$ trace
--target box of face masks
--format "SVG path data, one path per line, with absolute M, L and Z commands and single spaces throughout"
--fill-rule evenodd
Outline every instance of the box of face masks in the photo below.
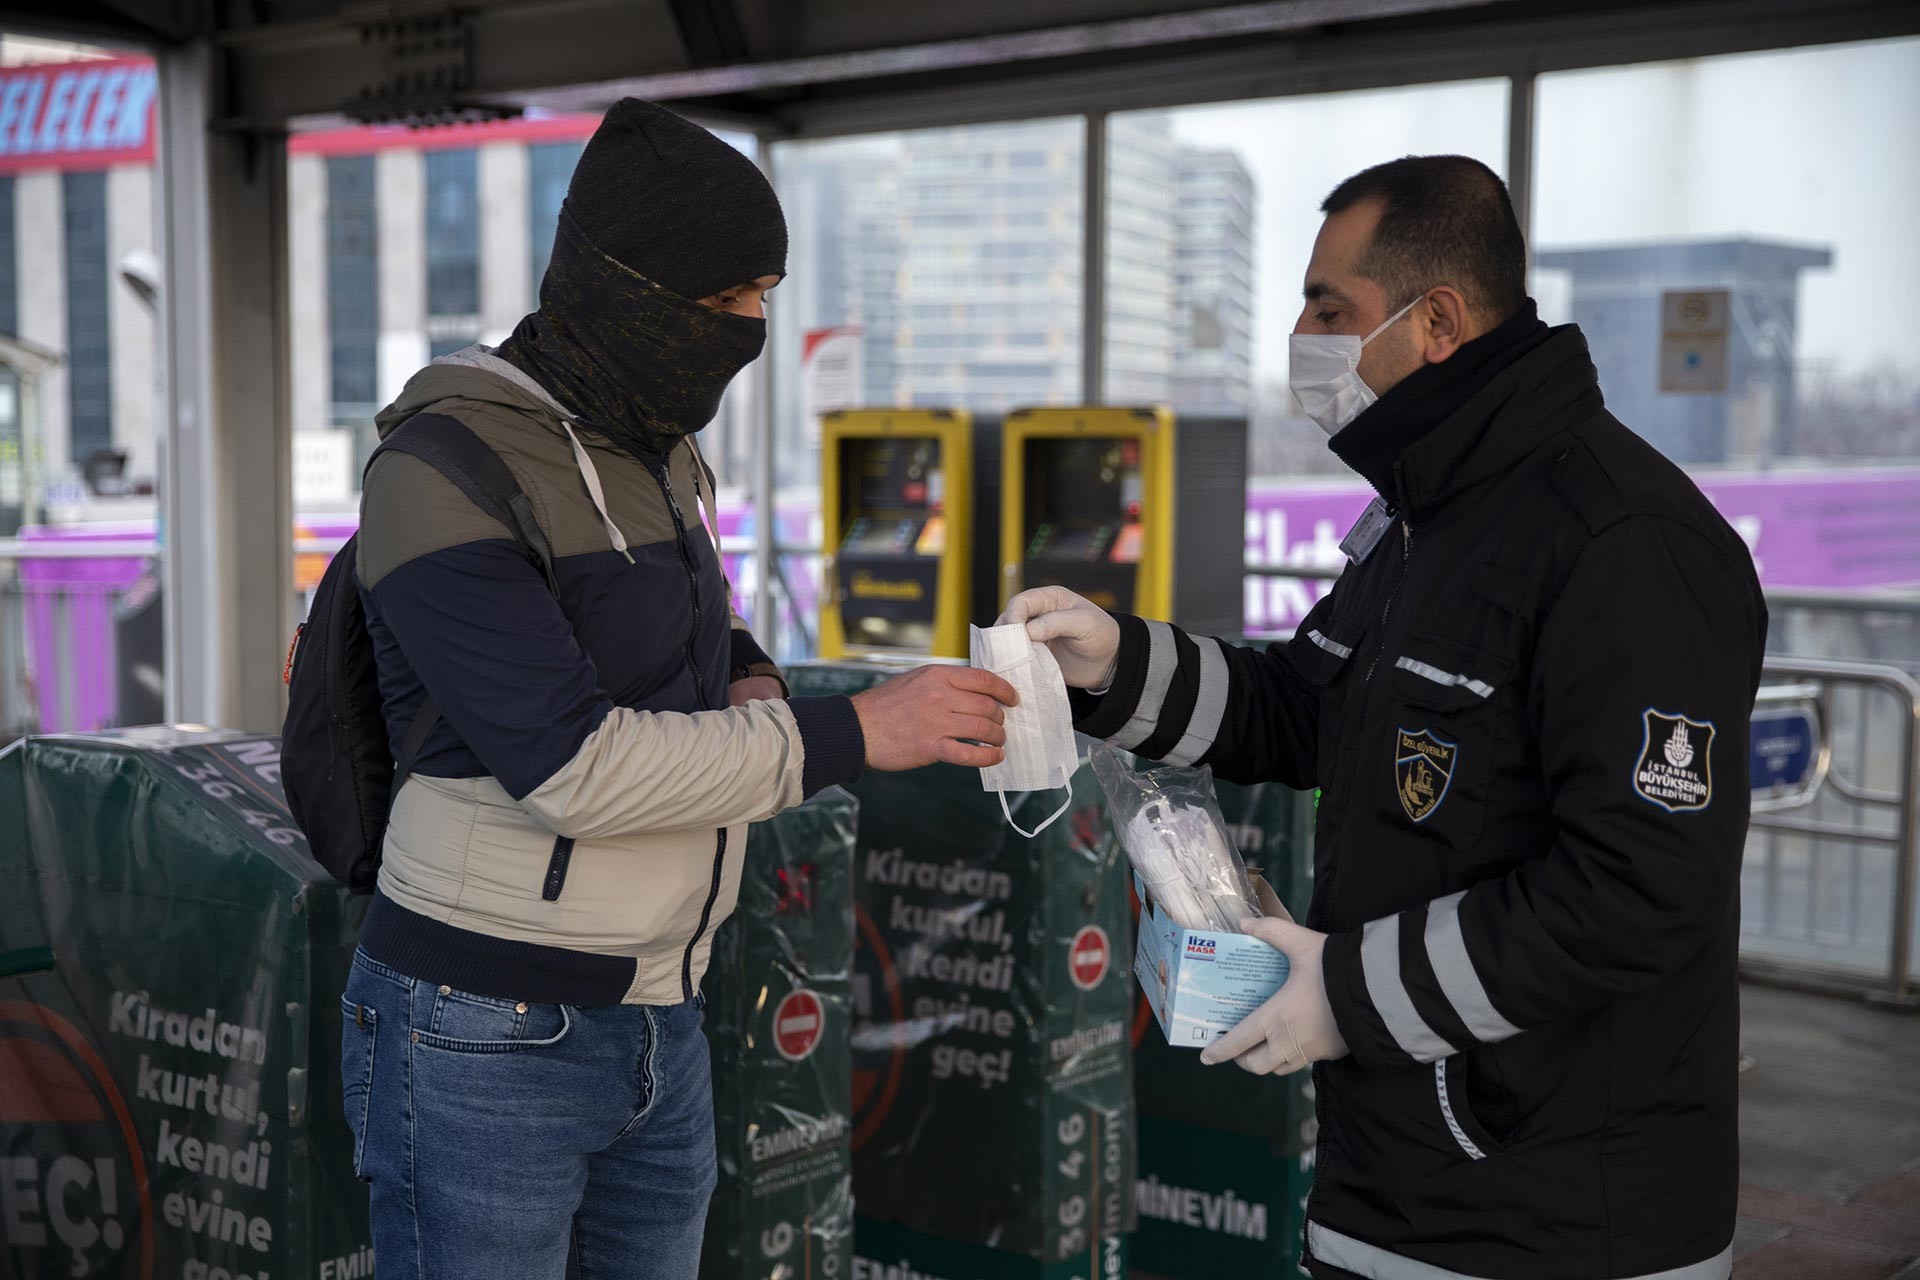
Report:
M 1240 933 L 1186 929 L 1166 917 L 1137 874 L 1134 880 L 1141 902 L 1134 970 L 1136 977 L 1169 1045 L 1200 1049 L 1231 1029 L 1278 991 L 1288 977 L 1289 963 L 1285 955 L 1259 939 Z M 1276 895 L 1261 877 L 1252 877 L 1264 913 L 1284 914 Z

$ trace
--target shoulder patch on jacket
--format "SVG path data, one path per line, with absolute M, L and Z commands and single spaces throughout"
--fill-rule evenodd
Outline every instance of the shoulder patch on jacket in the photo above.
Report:
M 1562 451 L 1547 468 L 1546 477 L 1549 484 L 1573 510 L 1591 534 L 1596 535 L 1625 519 L 1630 512 L 1628 502 L 1604 468 L 1581 440 L 1570 439 Z
M 1642 711 L 1643 743 L 1634 767 L 1633 789 L 1642 799 L 1672 814 L 1705 810 L 1711 802 L 1713 786 L 1711 756 L 1717 730 L 1714 722 L 1692 718 L 1683 713 L 1666 713 L 1650 707 Z

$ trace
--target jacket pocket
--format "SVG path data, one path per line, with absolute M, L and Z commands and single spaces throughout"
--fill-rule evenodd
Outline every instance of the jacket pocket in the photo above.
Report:
M 343 997 L 341 1002 L 343 1018 L 341 1047 L 342 1109 L 353 1138 L 352 1165 L 355 1175 L 367 1181 L 365 1169 L 365 1146 L 375 1058 L 378 1014 L 376 1010 Z
M 1433 636 L 1414 636 L 1394 660 L 1389 679 L 1392 696 L 1388 734 L 1389 759 L 1372 767 L 1390 769 L 1379 800 L 1383 820 L 1393 827 L 1414 828 L 1443 847 L 1464 851 L 1473 845 L 1484 828 L 1494 753 L 1498 745 L 1497 710 L 1511 667 L 1510 661 Z
M 1316 781 L 1323 787 L 1331 784 L 1335 756 L 1340 739 L 1342 692 L 1355 654 L 1365 639 L 1365 625 L 1356 620 L 1335 617 L 1299 632 L 1289 646 L 1288 655 L 1296 671 L 1320 692 Z
M 511 1001 L 443 988 L 435 996 L 426 1028 L 413 1032 L 414 1044 L 449 1052 L 468 1054 L 496 1054 L 531 1050 L 559 1044 L 572 1028 L 571 1013 L 565 1005 Z
M 1499 1100 L 1504 1090 L 1474 1059 L 1474 1051 L 1454 1054 L 1433 1064 L 1435 1097 L 1442 1121 L 1465 1157 L 1476 1161 L 1506 1154 L 1507 1146 L 1495 1133 L 1511 1134 L 1511 1095 L 1504 1104 Z

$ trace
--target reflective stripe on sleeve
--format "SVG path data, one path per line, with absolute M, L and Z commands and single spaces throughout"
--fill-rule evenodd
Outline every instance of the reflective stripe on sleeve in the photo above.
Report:
M 1425 933 L 1425 943 L 1429 960 L 1444 994 L 1456 1014 L 1474 1037 L 1482 1043 L 1494 1043 L 1518 1034 L 1520 1030 L 1494 1008 L 1467 951 L 1459 917 L 1459 908 L 1466 891 L 1461 891 L 1436 900 L 1429 905 Z
M 1430 1028 L 1415 1008 L 1401 973 L 1399 939 L 1400 921 L 1397 915 L 1368 922 L 1364 927 L 1361 951 L 1363 972 L 1367 991 L 1382 1021 L 1402 1051 L 1421 1062 L 1430 1062 L 1453 1054 L 1455 1049 Z
M 1124 749 L 1135 750 L 1145 743 L 1156 730 L 1167 692 L 1178 665 L 1178 656 L 1173 628 L 1165 622 L 1148 621 L 1149 651 L 1145 684 L 1135 713 L 1124 727 L 1110 739 L 1114 744 Z
M 1200 681 L 1188 731 L 1174 749 L 1165 758 L 1167 763 L 1183 767 L 1194 765 L 1213 748 L 1224 719 L 1231 673 L 1221 641 L 1200 637 L 1196 642 L 1200 657 Z

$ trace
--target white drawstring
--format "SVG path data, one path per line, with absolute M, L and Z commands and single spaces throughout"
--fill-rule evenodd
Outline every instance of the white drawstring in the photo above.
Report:
M 634 562 L 625 539 L 608 512 L 602 485 L 596 469 L 570 421 L 562 417 L 562 425 L 571 443 L 576 463 L 581 472 L 590 497 L 606 529 L 614 549 L 622 554 L 630 564 Z

